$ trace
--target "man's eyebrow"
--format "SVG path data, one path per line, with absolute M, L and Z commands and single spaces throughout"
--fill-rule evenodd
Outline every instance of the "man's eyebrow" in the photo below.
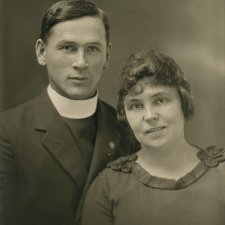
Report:
M 77 44 L 75 42 L 67 40 L 62 40 L 56 44 L 58 45 L 56 46 L 60 46 L 64 44 L 74 44 L 72 45 Z
M 88 42 L 87 44 L 99 45 L 99 46 L 103 45 L 99 42 Z
M 62 39 L 59 43 L 58 41 L 58 45 L 67 43 L 70 44 L 75 44 L 75 42 L 74 41 L 70 41 L 65 39 L 63 41 Z
M 60 43 L 59 41 L 57 45 L 68 44 L 77 44 L 77 42 L 72 41 L 64 39 L 65 40 L 61 40 Z M 103 45 L 99 42 L 95 41 L 92 42 L 92 41 L 85 43 L 85 45 L 96 45 L 101 46 Z

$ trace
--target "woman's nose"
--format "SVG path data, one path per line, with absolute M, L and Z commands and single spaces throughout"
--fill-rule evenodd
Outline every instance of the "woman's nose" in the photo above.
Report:
M 78 50 L 80 51 L 77 51 L 73 59 L 72 67 L 75 69 L 82 70 L 86 69 L 88 67 L 88 63 L 85 56 L 85 52 L 82 50 Z
M 159 115 L 158 112 L 157 112 L 153 109 L 151 107 L 147 107 L 144 112 L 143 119 L 144 121 L 148 122 L 153 121 L 157 121 L 159 119 Z

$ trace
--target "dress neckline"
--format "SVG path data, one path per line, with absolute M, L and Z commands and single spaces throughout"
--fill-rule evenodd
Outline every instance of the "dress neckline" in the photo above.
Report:
M 173 179 L 164 178 L 155 176 L 152 175 L 143 168 L 141 166 L 137 161 L 138 155 L 134 153 L 130 155 L 118 158 L 118 159 L 107 164 L 107 167 L 115 171 L 126 173 L 131 173 L 142 183 L 150 187 L 161 189 L 173 190 L 185 188 L 195 182 L 203 176 L 210 168 L 217 167 L 220 163 L 225 161 L 225 149 L 216 147 L 215 146 L 211 146 L 205 149 L 204 150 L 196 146 L 199 150 L 197 155 L 200 161 L 192 170 L 177 180 Z
M 175 179 L 171 179 L 155 176 L 152 175 L 148 172 L 139 164 L 135 162 L 132 167 L 132 174 L 142 183 L 148 186 L 159 189 L 163 189 L 174 190 L 184 188 L 188 186 L 196 181 L 207 172 L 209 168 L 201 161 L 189 172 L 180 178 L 176 180 Z
M 135 157 L 135 161 L 132 165 L 132 174 L 142 183 L 150 187 L 161 189 L 173 190 L 185 188 L 195 182 L 203 176 L 210 168 L 218 166 L 220 162 L 225 161 L 225 154 L 224 149 L 216 148 L 215 146 L 211 146 L 204 150 L 203 150 L 198 147 L 199 150 L 197 154 L 198 157 L 201 161 L 189 172 L 183 176 L 178 179 L 177 180 L 173 179 L 164 178 L 152 175 L 147 171 L 138 163 L 136 161 L 138 157 L 139 156 Z

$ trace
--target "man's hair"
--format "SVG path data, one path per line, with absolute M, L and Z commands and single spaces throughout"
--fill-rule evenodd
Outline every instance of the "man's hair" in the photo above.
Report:
M 120 88 L 118 92 L 118 96 L 117 113 L 118 119 L 122 122 L 128 123 L 126 117 L 124 103 L 124 97 L 128 94 L 131 89 L 137 82 L 145 77 L 151 77 L 153 84 L 158 85 L 163 85 L 167 86 L 176 87 L 178 91 L 180 97 L 181 105 L 184 117 L 188 119 L 192 117 L 194 113 L 194 102 L 191 93 L 190 85 L 182 70 L 171 57 L 167 56 L 160 52 L 156 50 L 151 50 L 147 52 L 139 52 L 130 56 L 122 70 L 120 77 Z
M 104 25 L 106 34 L 106 42 L 109 43 L 109 21 L 107 16 L 105 12 L 94 4 L 90 2 L 86 1 L 76 0 L 64 0 L 56 3 L 51 6 L 47 11 L 42 20 L 41 27 L 41 31 L 40 38 L 46 43 L 51 32 L 51 28 L 57 24 L 58 23 L 83 17 L 88 16 L 92 16 L 99 17 L 102 21 Z

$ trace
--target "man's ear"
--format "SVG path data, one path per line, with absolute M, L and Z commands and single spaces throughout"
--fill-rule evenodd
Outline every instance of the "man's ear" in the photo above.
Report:
M 42 39 L 38 39 L 36 42 L 36 47 L 35 45 L 37 59 L 39 64 L 44 66 L 45 64 L 46 66 L 46 45 L 43 41 Z
M 106 59 L 105 63 L 103 67 L 104 69 L 108 66 L 110 58 L 111 58 L 112 50 L 112 44 L 110 43 L 108 43 L 106 55 Z

